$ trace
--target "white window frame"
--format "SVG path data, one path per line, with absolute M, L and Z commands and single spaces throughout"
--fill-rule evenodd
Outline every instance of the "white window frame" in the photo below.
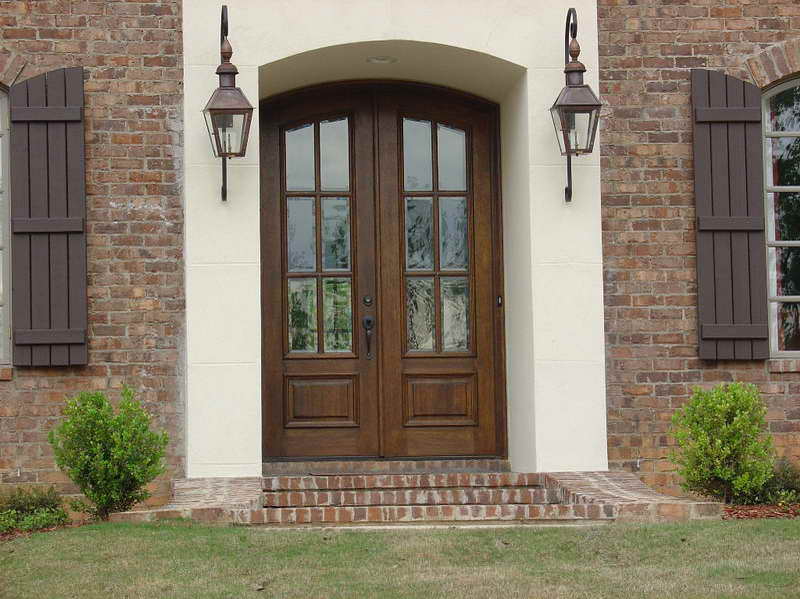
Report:
M 770 197 L 771 193 L 800 192 L 800 186 L 775 186 L 768 183 L 772 167 L 771 140 L 777 138 L 800 138 L 800 125 L 797 131 L 788 132 L 784 131 L 776 132 L 771 131 L 769 102 L 773 97 L 788 89 L 800 86 L 800 78 L 796 78 L 779 85 L 762 95 L 762 117 L 764 172 L 764 196 L 766 225 L 765 229 L 767 250 L 766 254 L 768 277 L 768 307 L 770 356 L 775 357 L 787 357 L 796 358 L 800 357 L 800 350 L 784 351 L 778 349 L 778 308 L 781 303 L 800 303 L 800 295 L 792 296 L 777 296 L 777 268 L 772 248 L 800 247 L 800 240 L 792 241 L 776 241 L 774 201 Z
M 0 365 L 6 366 L 11 364 L 11 286 L 10 281 L 11 265 L 10 254 L 11 246 L 10 223 L 10 109 L 8 93 L 4 88 L 0 87 Z

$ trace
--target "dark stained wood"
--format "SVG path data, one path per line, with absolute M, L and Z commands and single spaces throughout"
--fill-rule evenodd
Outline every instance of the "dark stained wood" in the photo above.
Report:
M 84 232 L 73 232 L 68 235 L 69 271 L 68 298 L 70 327 L 88 329 L 87 263 L 86 236 Z M 66 125 L 67 139 L 67 217 L 85 219 L 86 213 L 85 170 L 85 152 L 83 122 L 71 122 Z M 66 104 L 84 106 L 83 68 L 70 68 L 65 70 L 66 88 Z M 70 349 L 70 365 L 82 365 L 88 363 L 88 344 L 71 344 Z
M 743 122 L 750 122 L 761 123 L 761 107 L 742 107 L 741 102 L 736 99 L 735 103 L 730 103 L 728 107 L 700 108 L 695 108 L 695 118 L 696 122 L 720 122 L 724 123 Z M 737 95 L 743 81 L 736 83 L 737 79 L 732 81 L 728 79 L 729 85 L 737 88 Z
M 75 232 L 82 233 L 85 229 L 85 223 L 83 218 L 12 218 L 12 232 L 17 233 L 44 233 L 48 232 L 53 233 L 60 232 L 64 233 Z
M 87 324 L 84 167 L 84 137 L 82 117 L 83 91 L 83 72 L 81 68 L 54 70 L 11 87 L 12 145 L 12 300 L 14 339 L 14 365 L 53 366 L 82 365 L 87 363 L 86 332 Z
M 262 269 L 264 457 L 506 455 L 504 406 L 499 406 L 502 363 L 502 310 L 495 302 L 502 289 L 501 223 L 497 197 L 497 106 L 427 85 L 370 83 L 332 85 L 288 94 L 262 104 Z M 286 313 L 286 279 L 298 276 L 324 277 L 324 273 L 305 275 L 286 273 L 286 253 L 282 129 L 345 113 L 352 117 L 351 172 L 355 185 L 352 196 L 355 355 L 288 355 Z M 468 135 L 468 192 L 419 192 L 411 195 L 433 197 L 434 209 L 442 196 L 468 196 L 470 228 L 470 304 L 473 314 L 470 323 L 470 352 L 410 354 L 406 351 L 403 228 L 400 128 L 402 115 L 446 123 L 464 129 Z M 362 318 L 368 315 L 376 319 L 372 360 L 367 360 Z M 459 273 L 434 271 L 426 274 L 434 279 L 438 296 L 441 278 Z M 315 197 L 319 206 L 320 191 L 288 193 L 293 196 Z M 371 307 L 363 304 L 365 295 L 375 298 Z M 442 340 L 439 332 L 434 345 L 440 349 Z M 315 175 L 319 191 L 319 161 Z M 434 227 L 438 229 L 438 216 L 434 212 Z M 434 266 L 439 267 L 438 246 Z M 437 303 L 437 323 L 442 319 Z M 432 142 L 436 152 L 435 125 Z
M 712 325 L 704 324 L 702 327 L 702 334 L 704 338 L 711 339 L 730 339 L 737 340 L 737 342 L 752 339 L 768 339 L 768 325 L 762 325 L 741 324 L 727 325 Z
M 67 217 L 67 201 L 66 124 L 59 122 L 48 122 L 47 127 L 48 205 L 48 219 L 63 219 Z M 68 304 L 68 266 L 67 235 L 63 233 L 54 233 L 49 236 L 49 248 L 50 327 L 55 330 L 63 330 L 69 327 Z M 57 107 L 63 106 L 66 101 L 66 84 L 64 70 L 49 72 L 46 76 L 48 106 Z M 69 346 L 60 344 L 51 346 L 50 365 L 69 365 Z
M 15 331 L 15 338 L 17 343 L 31 345 L 70 344 L 86 343 L 86 331 L 83 329 L 46 329 L 22 330 Z
M 30 150 L 28 123 L 13 123 L 10 142 L 11 206 L 11 218 L 30 218 L 29 192 L 29 160 Z M 31 329 L 30 235 L 13 234 L 12 240 L 12 323 L 14 330 Z M 28 92 L 27 83 L 13 85 L 10 90 L 10 101 L 12 114 L 20 107 L 28 106 Z M 18 345 L 14 339 L 13 356 L 14 365 L 29 367 L 32 363 L 32 346 Z
M 698 217 L 698 230 L 703 231 L 764 231 L 764 226 L 763 217 L 739 216 L 733 216 L 729 217 L 721 216 L 711 216 L 707 217 Z M 743 186 L 737 193 L 743 194 L 747 192 Z M 745 204 L 744 209 L 748 208 Z
M 49 106 L 43 107 L 21 107 L 15 111 L 11 118 L 11 122 L 33 122 L 42 121 L 46 122 L 69 121 L 81 121 L 83 117 L 83 112 L 82 107 L 71 106 L 67 107 L 57 105 Z M 48 77 L 60 79 L 63 86 L 64 70 L 59 70 L 48 73 Z M 59 94 L 63 99 L 64 93 L 63 87 Z M 64 101 L 62 98 L 61 105 Z
M 760 91 L 750 84 L 714 71 L 692 70 L 692 102 L 695 110 L 694 139 L 695 194 L 698 221 L 697 244 L 699 353 L 702 359 L 726 359 L 747 360 L 768 358 L 765 254 L 760 117 Z

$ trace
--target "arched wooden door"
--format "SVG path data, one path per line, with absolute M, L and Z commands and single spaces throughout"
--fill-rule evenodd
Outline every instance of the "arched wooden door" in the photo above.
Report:
M 448 91 L 410 84 L 340 84 L 289 94 L 261 104 L 263 383 L 263 437 L 265 457 L 380 457 L 493 456 L 505 454 L 500 223 L 496 186 L 497 106 Z

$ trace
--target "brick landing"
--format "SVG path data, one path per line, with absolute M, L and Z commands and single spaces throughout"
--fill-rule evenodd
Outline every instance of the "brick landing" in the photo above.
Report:
M 485 472 L 457 472 L 381 474 L 356 472 L 343 474 L 284 474 L 242 479 L 190 479 L 173 481 L 173 503 L 158 509 L 127 512 L 113 515 L 113 521 L 149 521 L 174 518 L 187 518 L 202 522 L 269 525 L 314 525 L 526 522 L 531 523 L 606 523 L 616 521 L 662 522 L 721 518 L 722 504 L 663 496 L 647 487 L 633 474 L 622 472 L 537 473 Z

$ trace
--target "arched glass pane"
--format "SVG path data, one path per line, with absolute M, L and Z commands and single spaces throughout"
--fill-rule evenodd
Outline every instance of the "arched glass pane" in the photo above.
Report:
M 466 191 L 466 136 L 465 131 L 442 124 L 437 124 L 438 190 L 449 191 Z
M 428 121 L 403 118 L 403 153 L 404 189 L 408 191 L 425 191 L 432 190 L 432 160 L 431 123 Z
M 780 132 L 800 132 L 800 85 L 789 88 L 774 95 L 769 101 L 769 127 L 771 131 Z
M 314 124 L 307 124 L 285 132 L 286 187 L 287 191 L 311 191 L 315 189 L 314 132 Z

